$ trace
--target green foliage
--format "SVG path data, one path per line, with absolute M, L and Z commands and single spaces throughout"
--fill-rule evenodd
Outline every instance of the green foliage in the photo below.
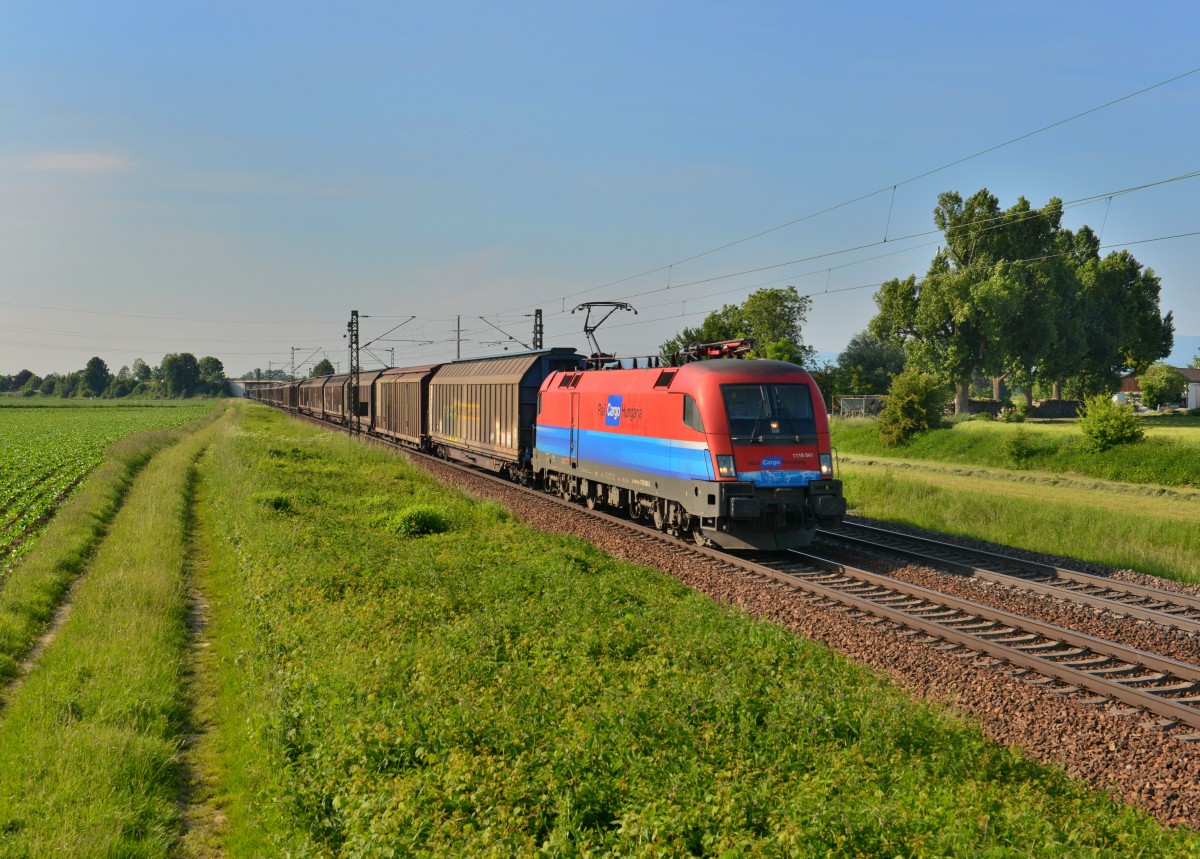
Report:
M 1014 382 L 1028 389 L 1038 380 L 1056 384 L 1068 378 L 1086 394 L 1110 388 L 1123 368 L 1141 369 L 1170 352 L 1173 339 L 1173 314 L 1159 315 L 1160 279 L 1125 250 L 1100 259 L 1098 237 L 1085 225 L 1076 234 L 1061 227 L 1062 203 L 1054 197 L 1041 209 L 1032 209 L 1024 198 L 1005 211 L 985 188 L 964 201 L 955 191 L 940 194 L 933 218 L 946 237 L 946 248 L 933 259 L 925 278 L 893 279 L 883 284 L 875 298 L 879 311 L 869 328 L 878 337 L 903 340 L 909 359 L 950 379 L 956 386 L 956 411 L 966 410 L 967 387 L 975 375 L 996 376 L 1011 374 Z
M 1122 404 L 1103 394 L 1099 394 L 1085 400 L 1079 423 L 1080 429 L 1089 441 L 1090 448 L 1096 451 L 1105 451 L 1117 445 L 1128 444 L 1140 441 L 1144 436 L 1144 431 L 1131 404 Z
M 1006 435 L 1003 446 L 1005 455 L 1010 466 L 1016 469 L 1024 469 L 1035 450 L 1030 434 L 1022 427 L 1018 427 L 1010 434 Z
M 803 342 L 802 329 L 811 305 L 811 298 L 799 295 L 794 286 L 783 288 L 764 288 L 751 293 L 741 305 L 727 305 L 709 314 L 698 328 L 685 328 L 679 334 L 662 344 L 660 354 L 665 362 L 674 363 L 679 351 L 689 344 L 747 338 L 753 338 L 756 343 L 755 355 L 804 365 L 810 361 L 814 350 Z
M 1142 394 L 1142 402 L 1147 408 L 1157 409 L 1164 404 L 1181 400 L 1186 392 L 1187 380 L 1178 371 L 1162 362 L 1156 362 L 1149 367 L 1138 379 Z
M 138 475 L 74 591 L 70 611 L 33 672 L 7 702 L 0 728 L 0 852 L 7 856 L 162 856 L 171 854 L 180 831 L 180 748 L 184 745 L 188 701 L 183 667 L 192 638 L 187 627 L 188 589 L 183 579 L 188 542 L 185 529 L 193 463 L 209 441 L 203 430 L 153 458 Z
M 935 376 L 911 368 L 894 377 L 887 402 L 878 419 L 879 436 L 885 446 L 893 447 L 921 433 L 940 426 L 947 395 L 945 384 Z
M 88 361 L 83 373 L 83 386 L 87 393 L 97 397 L 103 394 L 109 386 L 111 376 L 107 364 L 99 357 L 93 357 Z
M 291 498 L 286 494 L 278 492 L 259 492 L 251 494 L 251 500 L 277 512 L 284 513 L 289 513 L 293 511 L 293 506 Z
M 440 510 L 428 505 L 415 505 L 403 509 L 394 516 L 391 523 L 394 531 L 398 534 L 405 537 L 417 537 L 432 534 L 445 533 L 450 527 L 450 522 Z
M 1120 446 L 1101 452 L 1094 450 L 1075 422 L 1027 423 L 1021 426 L 1029 434 L 1033 449 L 1026 461 L 1026 467 L 1058 475 L 1073 473 L 1106 480 L 1174 487 L 1200 486 L 1200 420 L 1182 415 L 1138 419 L 1147 430 L 1147 437 L 1141 444 Z M 1004 450 L 1004 437 L 1014 428 L 1003 423 L 971 420 L 916 436 L 903 447 L 905 459 L 942 463 L 953 466 L 1008 468 L 1010 464 Z M 832 442 L 842 454 L 875 457 L 895 456 L 895 452 L 882 444 L 873 419 L 844 419 L 831 421 Z
M 311 376 L 316 377 L 332 375 L 335 371 L 333 364 L 326 358 L 324 358 L 312 368 Z
M 188 397 L 198 392 L 200 385 L 200 371 L 198 361 L 192 353 L 174 353 L 164 356 L 161 367 L 166 392 L 169 396 Z
M 214 554 L 200 572 L 212 607 L 211 634 L 221 671 L 220 770 L 237 780 L 219 793 L 234 837 L 250 843 L 230 855 L 386 856 L 1003 855 L 1032 844 L 1044 855 L 1188 852 L 1194 833 L 1165 833 L 1145 817 L 984 739 L 978 729 L 910 701 L 907 695 L 813 642 L 725 607 L 653 571 L 617 560 L 580 541 L 533 531 L 457 494 L 384 451 L 360 448 L 269 412 L 254 418 L 248 410 L 239 431 L 221 437 L 201 463 L 200 539 Z M 408 541 L 369 513 L 430 504 L 460 526 L 433 540 Z M 305 496 L 315 515 L 284 520 L 266 513 L 246 498 L 247 485 Z M 283 469 L 266 447 L 319 448 L 325 470 Z
M 201 416 L 209 407 L 159 408 L 87 408 L 84 400 L 81 408 L 45 409 L 0 408 L 0 507 L 4 512 L 0 525 L 0 586 L 13 564 L 36 543 L 36 539 L 59 506 L 77 489 L 85 475 L 104 460 L 106 449 L 117 440 L 136 433 L 184 424 Z

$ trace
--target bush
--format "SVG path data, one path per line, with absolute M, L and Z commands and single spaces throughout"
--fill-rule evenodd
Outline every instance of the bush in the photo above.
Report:
M 446 532 L 450 527 L 450 521 L 438 509 L 424 505 L 415 505 L 402 510 L 393 517 L 392 526 L 397 533 L 406 537 L 414 537 Z
M 1125 444 L 1140 441 L 1144 435 L 1144 431 L 1138 420 L 1132 405 L 1117 403 L 1107 396 L 1102 394 L 1086 399 L 1081 412 L 1080 427 L 1086 438 L 1088 447 L 1097 451 L 1103 451 L 1120 444 Z
M 894 376 L 887 403 L 879 418 L 879 434 L 884 446 L 893 447 L 921 432 L 937 428 L 942 425 L 942 413 L 948 394 L 945 384 L 935 376 L 912 369 L 908 369 Z
M 1004 439 L 1003 448 L 1010 467 L 1017 469 L 1025 468 L 1035 449 L 1029 434 L 1023 427 L 1018 427 Z

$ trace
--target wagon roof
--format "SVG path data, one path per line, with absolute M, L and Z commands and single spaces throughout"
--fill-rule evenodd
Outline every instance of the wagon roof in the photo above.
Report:
M 467 382 L 474 384 L 489 384 L 520 383 L 532 368 L 546 357 L 574 357 L 574 350 L 564 349 L 555 349 L 508 356 L 459 361 L 442 366 L 431 381 L 431 385 Z
M 394 379 L 401 381 L 426 375 L 439 368 L 442 364 L 434 364 L 425 366 L 398 368 L 390 368 L 383 370 L 377 378 L 381 381 L 385 380 Z

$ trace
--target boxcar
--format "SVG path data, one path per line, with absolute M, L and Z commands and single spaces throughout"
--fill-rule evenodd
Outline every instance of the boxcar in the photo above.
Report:
M 421 367 L 387 369 L 376 377 L 373 383 L 374 415 L 371 428 L 377 434 L 413 447 L 423 448 L 428 431 L 427 407 L 429 380 L 441 364 Z
M 523 480 L 528 476 L 533 447 L 538 391 L 544 379 L 554 371 L 581 368 L 583 359 L 574 349 L 556 348 L 517 355 L 461 361 L 443 365 L 434 372 L 429 382 L 428 403 L 428 433 L 431 445 L 443 457 L 461 460 Z

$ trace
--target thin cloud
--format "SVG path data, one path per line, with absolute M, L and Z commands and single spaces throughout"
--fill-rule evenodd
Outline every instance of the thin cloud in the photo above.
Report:
M 134 161 L 123 157 L 109 154 L 81 152 L 77 153 L 50 152 L 33 154 L 24 160 L 24 168 L 30 171 L 63 173 L 100 176 L 126 172 L 134 168 Z

